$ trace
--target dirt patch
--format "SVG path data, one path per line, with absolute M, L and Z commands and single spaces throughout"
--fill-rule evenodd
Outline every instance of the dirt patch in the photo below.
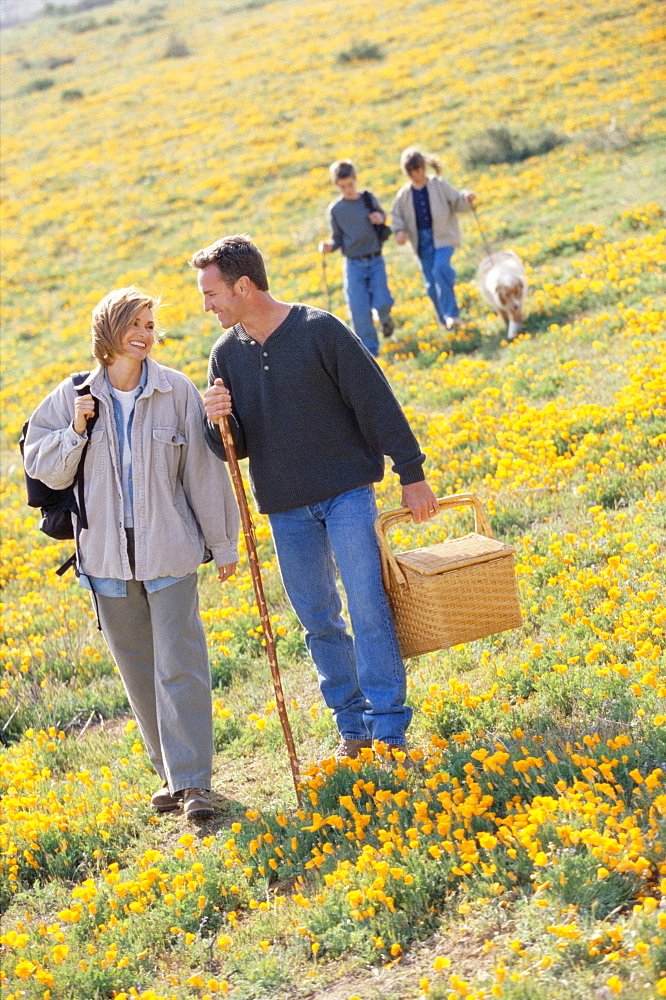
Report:
M 357 996 L 363 1000 L 413 1000 L 420 992 L 419 981 L 426 976 L 431 982 L 448 983 L 448 973 L 454 973 L 464 979 L 475 977 L 484 972 L 490 972 L 497 958 L 487 946 L 487 941 L 492 939 L 493 934 L 491 930 L 483 937 L 476 932 L 463 928 L 458 930 L 439 932 L 413 948 L 397 962 L 380 967 L 367 967 L 355 970 L 325 984 L 321 983 L 314 987 L 303 986 L 285 993 L 284 1000 L 348 1000 L 352 996 Z M 445 972 L 434 972 L 433 963 L 437 957 L 448 958 L 451 964 Z M 505 933 L 507 928 L 497 929 L 495 933 Z
M 124 732 L 128 722 L 133 721 L 133 716 L 129 714 L 108 719 L 99 716 L 99 713 L 95 710 L 88 718 L 81 720 L 80 727 L 72 727 L 73 734 L 80 738 L 87 736 L 92 736 L 103 733 L 112 739 L 118 737 Z M 99 718 L 95 722 L 95 716 Z

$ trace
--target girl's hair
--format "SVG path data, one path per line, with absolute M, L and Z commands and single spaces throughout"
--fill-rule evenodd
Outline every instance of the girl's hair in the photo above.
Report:
M 424 154 L 416 147 L 408 147 L 401 155 L 400 162 L 401 168 L 404 173 L 408 175 L 416 169 L 429 167 L 434 169 L 437 174 L 441 174 L 441 164 L 438 158 L 430 154 Z
M 137 315 L 145 308 L 154 309 L 159 306 L 160 300 L 156 299 L 134 286 L 114 290 L 107 294 L 95 307 L 92 314 L 92 325 L 91 330 L 93 355 L 102 366 L 109 366 L 119 353 L 123 337 L 133 323 Z

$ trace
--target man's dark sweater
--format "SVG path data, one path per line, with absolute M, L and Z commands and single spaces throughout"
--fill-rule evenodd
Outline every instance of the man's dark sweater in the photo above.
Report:
M 383 372 L 350 329 L 330 313 L 298 303 L 262 346 L 246 334 L 241 324 L 224 331 L 210 352 L 209 385 L 219 376 L 231 394 L 233 411 L 230 423 L 239 459 L 249 457 L 250 480 L 259 511 L 270 514 L 317 503 L 354 488 L 383 480 L 385 455 L 389 455 L 402 486 L 424 480 L 423 463 L 425 459 Z M 225 458 L 218 425 L 207 422 L 206 439 L 218 457 Z

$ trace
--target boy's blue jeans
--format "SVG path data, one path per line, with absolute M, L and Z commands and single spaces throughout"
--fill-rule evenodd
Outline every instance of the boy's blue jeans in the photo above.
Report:
M 388 602 L 382 585 L 380 555 L 374 528 L 377 509 L 372 485 L 351 490 L 319 503 L 268 516 L 285 590 L 305 631 L 305 642 L 317 669 L 321 692 L 342 737 L 377 740 L 404 746 L 412 710 L 405 705 L 406 678 Z M 336 584 L 336 563 L 345 589 L 353 640 L 341 615 L 342 603 Z
M 345 299 L 351 315 L 352 325 L 355 332 L 373 356 L 377 356 L 379 352 L 379 342 L 372 315 L 373 308 L 377 311 L 380 322 L 384 323 L 388 318 L 394 301 L 388 288 L 384 257 L 380 253 L 367 260 L 345 257 L 343 265 L 343 283 Z
M 451 264 L 451 259 L 455 248 L 448 246 L 435 249 L 433 240 L 432 229 L 419 230 L 418 254 L 424 278 L 426 291 L 433 303 L 440 322 L 444 324 L 447 317 L 457 318 L 459 314 L 454 288 L 456 273 Z

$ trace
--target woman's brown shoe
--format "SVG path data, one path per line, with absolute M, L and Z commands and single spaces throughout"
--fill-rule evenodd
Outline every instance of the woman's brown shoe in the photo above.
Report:
M 210 796 L 208 791 L 204 789 L 194 788 L 188 788 L 183 791 L 183 811 L 185 816 L 189 819 L 203 819 L 210 818 L 214 813 L 214 808 L 210 800 Z
M 182 792 L 177 792 L 172 795 L 166 782 L 151 798 L 151 805 L 159 812 L 164 812 L 171 811 L 180 807 L 182 802 Z

